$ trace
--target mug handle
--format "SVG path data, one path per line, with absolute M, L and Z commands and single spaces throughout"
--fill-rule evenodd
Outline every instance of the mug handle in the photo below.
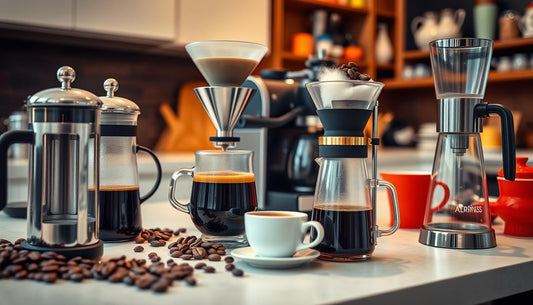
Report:
M 301 229 L 302 235 L 306 234 L 309 228 L 313 228 L 317 231 L 317 235 L 314 240 L 309 242 L 310 243 L 300 243 L 297 248 L 295 252 L 317 246 L 322 240 L 324 236 L 324 230 L 322 225 L 317 221 L 308 221 L 304 223 L 303 222 Z
M 162 176 L 162 170 L 160 162 L 155 154 L 149 149 L 143 146 L 137 145 L 136 148 L 136 153 L 140 152 L 138 151 L 143 151 L 147 153 L 151 156 L 155 163 L 157 168 L 157 177 L 155 183 L 150 191 L 145 195 L 140 197 L 140 202 L 142 203 L 151 197 L 157 190 L 160 184 Z
M 411 23 L 411 29 L 413 36 L 414 36 L 417 31 L 420 27 L 421 23 L 422 25 L 424 21 L 424 19 L 422 16 L 418 16 L 414 18 L 413 19 Z
M 397 193 L 395 188 L 392 183 L 382 180 L 377 179 L 377 187 L 383 186 L 388 189 L 391 197 L 393 210 L 393 223 L 392 227 L 386 230 L 378 230 L 377 237 L 383 236 L 387 236 L 392 234 L 397 231 L 400 225 L 400 220 L 398 200 Z
M 436 185 L 440 185 L 444 190 L 444 192 L 445 192 L 442 200 L 437 207 L 436 207 L 430 209 L 430 213 L 432 214 L 438 211 L 444 207 L 448 200 L 450 195 L 450 192 L 448 187 L 444 182 L 440 181 L 436 181 L 435 183 Z M 433 196 L 433 189 L 431 192 L 430 198 L 434 197 Z
M 189 214 L 188 205 L 189 203 L 186 204 L 180 203 L 174 195 L 174 189 L 175 189 L 178 178 L 184 175 L 187 175 L 193 177 L 193 168 L 185 168 L 177 171 L 173 173 L 171 179 L 168 198 L 170 202 L 171 205 L 176 209 L 182 212 Z
M 33 131 L 29 130 L 13 130 L 3 133 L 0 137 L 0 211 L 4 209 L 7 204 L 8 170 L 8 148 L 12 145 L 16 143 L 20 143 L 35 144 L 34 135 Z
M 460 8 L 455 13 L 455 19 L 456 23 L 458 26 L 458 28 L 461 28 L 463 24 L 465 19 L 466 13 L 464 9 Z

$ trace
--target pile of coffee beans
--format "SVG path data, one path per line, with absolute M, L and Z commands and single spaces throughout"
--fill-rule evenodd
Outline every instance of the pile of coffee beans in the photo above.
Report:
M 346 73 L 347 76 L 352 80 L 358 80 L 367 81 L 371 80 L 371 77 L 365 73 L 361 73 L 357 64 L 353 62 L 349 62 L 348 64 L 343 64 L 338 68 L 341 70 Z
M 69 259 L 62 255 L 51 251 L 43 253 L 21 249 L 21 244 L 24 239 L 18 239 L 14 244 L 7 240 L 0 238 L 0 278 L 11 278 L 19 280 L 28 279 L 50 283 L 54 283 L 59 279 L 77 282 L 82 282 L 87 279 L 104 280 L 115 283 L 123 283 L 143 289 L 150 289 L 155 292 L 161 293 L 167 291 L 174 281 L 183 280 L 188 286 L 195 286 L 194 269 L 202 270 L 206 273 L 215 273 L 216 269 L 212 266 L 208 266 L 205 262 L 199 262 L 194 267 L 186 262 L 179 264 L 173 258 L 180 258 L 184 260 L 199 260 L 220 261 L 226 253 L 224 246 L 220 244 L 214 244 L 206 242 L 193 235 L 188 236 L 179 236 L 175 242 L 170 243 L 168 247 L 171 258 L 164 263 L 156 252 L 150 252 L 147 257 L 152 264 L 148 267 L 146 259 L 127 259 L 125 255 L 108 259 L 104 262 L 76 257 Z M 156 229 L 143 229 L 135 241 L 138 244 L 147 242 L 153 247 L 160 247 L 165 245 L 173 235 L 177 236 L 187 231 L 183 228 L 176 230 L 154 228 Z M 226 270 L 231 271 L 234 276 L 240 277 L 244 274 L 242 270 L 235 268 L 232 256 L 224 257 L 226 264 Z M 144 252 L 144 246 L 138 245 L 134 247 L 134 252 Z

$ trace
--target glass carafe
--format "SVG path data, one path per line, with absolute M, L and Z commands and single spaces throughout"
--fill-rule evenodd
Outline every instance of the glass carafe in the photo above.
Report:
M 152 196 L 160 184 L 162 172 L 158 158 L 147 148 L 136 144 L 137 124 L 137 119 L 140 113 L 140 108 L 133 102 L 124 98 L 114 96 L 114 92 L 118 90 L 119 84 L 115 79 L 108 79 L 103 83 L 108 96 L 100 97 L 103 103 L 100 128 L 101 132 L 100 151 L 100 238 L 107 242 L 116 242 L 134 239 L 142 229 L 142 220 L 140 204 Z M 155 182 L 151 190 L 146 194 L 141 196 L 139 190 L 139 183 L 137 163 L 137 154 L 140 151 L 148 153 L 155 163 L 157 170 L 154 178 Z
M 321 223 L 324 228 L 324 239 L 315 249 L 320 250 L 320 259 L 335 261 L 354 261 L 365 260 L 371 257 L 375 247 L 377 237 L 394 233 L 399 226 L 398 204 L 394 187 L 387 181 L 369 179 L 366 166 L 366 158 L 318 158 L 317 161 L 320 166 L 315 192 L 312 219 Z M 372 188 L 375 182 L 377 186 L 385 186 L 390 190 L 393 200 L 394 222 L 393 227 L 388 230 L 379 231 L 376 222 L 376 212 L 372 205 Z
M 172 206 L 182 212 L 190 214 L 192 220 L 197 229 L 201 232 L 203 240 L 215 243 L 221 243 L 228 247 L 235 247 L 247 245 L 244 226 L 244 214 L 249 211 L 255 211 L 257 207 L 257 200 L 255 184 L 255 178 L 252 168 L 253 151 L 230 150 L 226 151 L 207 150 L 195 152 L 195 163 L 194 168 L 186 168 L 178 170 L 172 175 L 169 192 L 169 200 Z M 175 190 L 178 186 L 178 179 L 183 176 L 191 176 L 193 182 L 189 203 L 182 203 L 175 195 Z

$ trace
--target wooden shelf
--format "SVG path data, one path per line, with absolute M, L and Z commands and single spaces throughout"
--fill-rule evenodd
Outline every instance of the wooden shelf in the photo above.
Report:
M 390 89 L 401 89 L 422 88 L 433 87 L 434 85 L 432 76 L 427 78 L 413 79 L 386 79 L 380 80 L 385 84 L 385 88 Z M 491 71 L 488 78 L 488 83 L 503 82 L 516 81 L 533 80 L 533 69 L 528 69 L 524 70 L 521 70 L 505 72 Z
M 387 18 L 394 18 L 396 17 L 396 13 L 394 11 L 390 10 L 377 9 L 377 15 L 378 17 Z
M 390 63 L 391 64 L 377 64 L 377 69 L 380 70 L 394 70 L 394 64 Z
M 339 12 L 364 14 L 368 14 L 368 8 L 357 8 L 346 5 L 337 4 L 335 3 L 331 3 L 326 1 L 312 0 L 286 0 L 287 6 L 290 7 L 294 7 L 300 9 L 313 10 L 320 9 L 320 8 L 335 12 Z

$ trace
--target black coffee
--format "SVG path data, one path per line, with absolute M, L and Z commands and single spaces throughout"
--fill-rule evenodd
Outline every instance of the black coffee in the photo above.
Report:
M 345 261 L 350 260 L 358 260 L 365 259 L 365 255 L 371 254 L 374 250 L 373 217 L 372 209 L 362 206 L 358 206 L 343 204 L 318 204 L 313 207 L 312 219 L 321 223 L 324 228 L 325 233 L 323 241 L 314 249 L 321 251 L 320 258 L 327 260 Z M 316 232 L 312 229 L 311 239 L 315 238 Z
M 223 172 L 212 172 L 208 173 L 196 173 L 193 178 L 193 183 L 189 210 L 193 222 L 199 231 L 205 234 L 215 236 L 235 236 L 244 234 L 244 213 L 256 210 L 257 206 L 255 183 L 254 175 L 247 173 Z
M 99 192 L 100 200 L 99 211 L 100 215 L 99 228 L 99 236 L 101 240 L 113 242 L 129 240 L 134 239 L 142 229 L 142 223 L 140 205 L 139 188 L 135 186 L 102 186 Z M 94 196 L 94 191 L 89 191 L 89 200 Z

